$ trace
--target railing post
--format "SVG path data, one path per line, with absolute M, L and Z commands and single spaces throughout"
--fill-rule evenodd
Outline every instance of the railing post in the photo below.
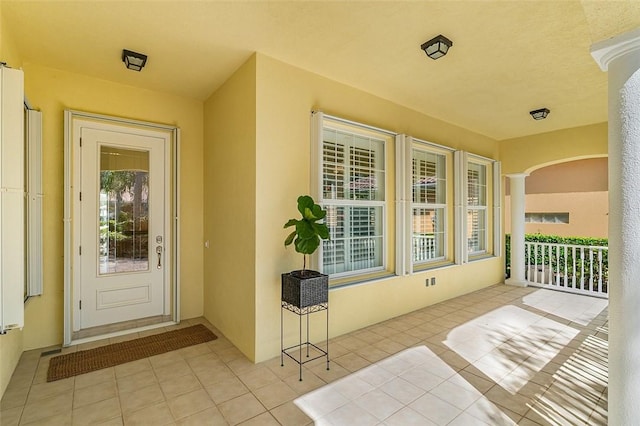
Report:
M 530 257 L 531 243 L 529 242 L 525 242 L 525 279 L 529 281 L 530 281 L 531 277 L 530 276 Z
M 556 245 L 556 261 L 555 266 L 552 268 L 553 272 L 552 281 L 556 281 L 555 282 L 556 287 L 560 287 L 560 273 L 559 275 L 558 270 L 560 263 L 560 246 Z
M 580 290 L 584 290 L 585 281 L 584 276 L 584 266 L 585 258 L 584 247 L 580 247 L 580 271 L 581 269 L 580 278 Z
M 598 249 L 598 293 L 602 293 L 602 278 L 603 273 L 602 262 L 602 249 L 600 246 Z
M 564 287 L 566 288 L 568 284 L 568 263 L 569 247 L 565 246 L 564 249 L 564 268 L 563 272 L 564 276 Z
M 576 272 L 577 274 L 576 265 L 576 248 L 575 245 L 572 249 L 572 288 L 575 289 L 576 287 Z
M 538 243 L 534 243 L 534 277 L 533 281 L 537 283 L 538 281 Z
M 589 291 L 593 291 L 593 248 L 589 247 Z

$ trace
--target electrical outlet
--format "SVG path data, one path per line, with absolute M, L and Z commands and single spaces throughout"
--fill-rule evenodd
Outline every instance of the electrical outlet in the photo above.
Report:
M 429 285 L 434 286 L 436 283 L 436 279 L 435 277 L 431 277 L 430 283 L 432 283 Z

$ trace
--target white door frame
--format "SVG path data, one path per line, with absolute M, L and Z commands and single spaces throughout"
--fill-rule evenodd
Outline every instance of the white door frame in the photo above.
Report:
M 72 333 L 77 327 L 78 321 L 74 317 L 74 302 L 77 298 L 80 279 L 79 268 L 73 265 L 79 265 L 79 252 L 76 239 L 72 235 L 79 235 L 80 211 L 79 202 L 74 202 L 76 191 L 73 187 L 79 184 L 80 149 L 74 149 L 73 143 L 75 138 L 74 129 L 78 123 L 86 123 L 100 127 L 107 125 L 119 125 L 132 128 L 166 133 L 169 137 L 170 143 L 166 154 L 169 158 L 166 171 L 171 188 L 166 201 L 168 209 L 167 224 L 169 239 L 164 249 L 169 252 L 171 260 L 166 266 L 170 268 L 168 275 L 169 286 L 165 296 L 167 314 L 171 314 L 172 323 L 178 323 L 180 318 L 180 287 L 179 252 L 178 248 L 179 236 L 179 148 L 180 130 L 174 126 L 133 120 L 72 110 L 65 110 L 64 137 L 65 141 L 64 156 L 64 337 L 63 346 L 72 345 Z

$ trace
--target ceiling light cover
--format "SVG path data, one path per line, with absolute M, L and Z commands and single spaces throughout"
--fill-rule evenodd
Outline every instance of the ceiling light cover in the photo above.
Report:
M 442 35 L 439 35 L 421 45 L 421 49 L 432 59 L 437 59 L 447 54 L 449 48 L 453 45 L 452 41 Z
M 534 120 L 541 120 L 546 118 L 550 112 L 551 111 L 547 108 L 541 108 L 543 109 L 539 109 L 531 111 L 530 112 L 530 113 Z
M 136 71 L 140 71 L 145 66 L 147 59 L 147 55 L 135 52 L 129 50 L 123 49 L 122 56 L 122 60 L 125 64 L 128 69 Z

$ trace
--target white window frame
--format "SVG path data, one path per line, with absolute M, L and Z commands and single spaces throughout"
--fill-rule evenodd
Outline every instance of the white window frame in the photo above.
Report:
M 473 204 L 469 203 L 469 194 L 467 188 L 467 205 L 466 209 L 467 217 L 467 240 L 468 256 L 476 256 L 488 254 L 489 235 L 488 237 L 489 223 L 489 216 L 490 212 L 488 207 L 489 193 L 489 165 L 484 161 L 477 161 L 474 159 L 468 159 L 467 166 L 467 171 L 466 175 L 467 179 L 467 183 L 466 187 L 468 188 L 470 184 L 468 177 L 471 164 L 482 167 L 484 172 L 484 188 L 483 192 L 484 204 Z M 470 212 L 479 212 L 483 213 L 483 218 L 484 228 L 483 237 L 478 237 L 479 244 L 482 248 L 478 250 L 472 250 L 469 243 L 469 238 L 472 232 L 472 230 L 468 228 L 469 225 L 468 220 Z
M 451 202 L 447 197 L 449 172 L 447 168 L 449 157 L 454 151 L 453 149 L 405 135 L 397 135 L 396 140 L 396 214 L 397 220 L 396 245 L 396 274 L 401 275 L 411 274 L 417 269 L 427 269 L 431 266 L 441 263 L 449 257 L 449 238 L 450 232 L 448 216 Z M 445 156 L 445 203 L 413 203 L 413 168 L 414 150 Z M 423 261 L 413 261 L 413 208 L 443 209 L 444 215 L 444 239 L 443 256 Z
M 26 211 L 26 232 L 27 236 L 26 241 L 27 264 L 26 275 L 26 298 L 43 294 L 43 213 L 42 148 L 42 113 L 29 107 L 25 100 L 25 115 L 26 143 L 27 149 L 25 154 L 26 160 L 26 194 L 27 198 Z
M 345 207 L 369 207 L 380 208 L 381 212 L 382 233 L 381 254 L 382 264 L 379 266 L 330 274 L 330 277 L 339 279 L 365 276 L 369 274 L 379 273 L 388 269 L 388 260 L 387 245 L 389 240 L 387 205 L 389 201 L 389 145 L 386 140 L 390 137 L 395 137 L 394 133 L 374 127 L 327 115 L 318 111 L 313 111 L 311 117 L 312 145 L 311 172 L 311 194 L 318 203 L 324 207 L 328 206 Z M 330 128 L 343 131 L 350 131 L 356 133 L 360 130 L 364 136 L 368 137 L 374 134 L 379 134 L 384 142 L 383 152 L 384 170 L 384 200 L 378 200 L 324 199 L 323 184 L 323 158 L 324 128 Z M 321 245 L 315 256 L 311 256 L 311 267 L 323 272 L 323 259 L 324 253 Z
M 24 120 L 24 75 L 22 70 L 8 68 L 0 63 L 0 263 L 0 335 L 10 330 L 24 328 L 25 265 L 25 226 L 24 155 L 25 151 Z
M 456 243 L 455 258 L 456 264 L 462 264 L 470 261 L 484 258 L 488 256 L 497 257 L 501 255 L 502 249 L 501 204 L 502 197 L 501 174 L 501 163 L 495 160 L 462 151 L 456 151 L 454 155 L 455 171 L 455 239 Z M 482 210 L 486 211 L 485 222 L 487 229 L 485 233 L 485 250 L 469 252 L 468 243 L 469 230 L 467 224 L 467 211 L 479 208 L 468 205 L 468 163 L 483 164 L 487 173 L 486 188 L 486 203 Z M 489 248 L 489 228 L 491 224 L 493 231 L 493 244 Z M 492 203 L 488 204 L 491 197 Z

